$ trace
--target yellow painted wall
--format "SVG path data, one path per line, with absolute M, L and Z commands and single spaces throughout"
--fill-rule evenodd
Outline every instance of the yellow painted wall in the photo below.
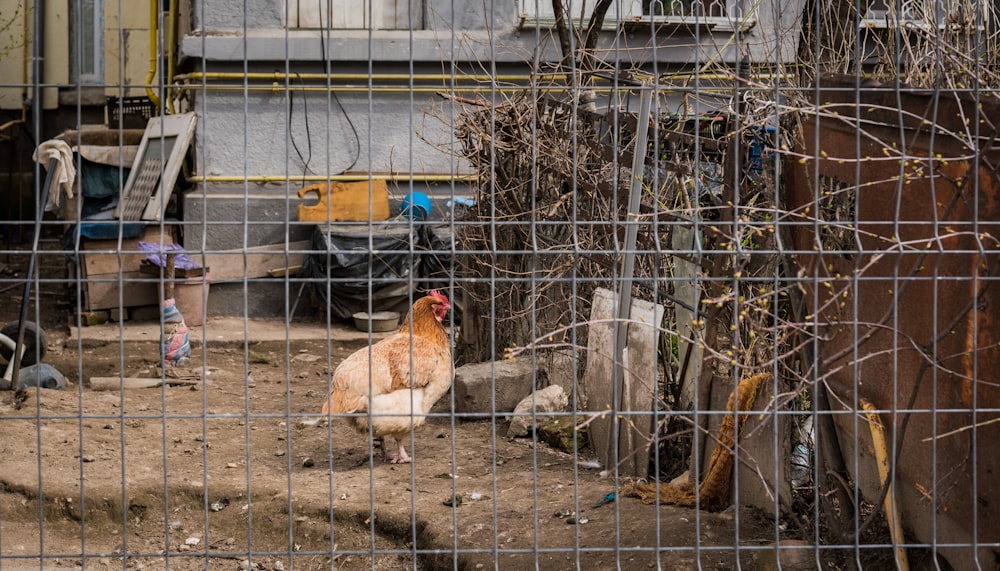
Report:
M 23 51 L 26 45 L 30 55 L 30 43 L 25 43 L 24 19 L 25 11 L 24 4 L 29 0 L 0 0 L 0 79 L 0 83 L 14 87 L 0 87 L 0 108 L 7 109 L 16 109 L 21 107 L 22 90 L 21 85 L 27 82 L 22 66 L 25 61 Z
M 145 83 L 150 65 L 150 49 L 149 16 L 150 2 L 141 0 L 137 1 L 122 2 L 122 13 L 118 14 L 119 2 L 105 0 L 105 81 L 107 95 L 120 96 L 120 86 L 130 86 L 125 92 L 125 96 L 137 96 L 145 94 Z M 160 80 L 158 71 L 153 80 L 154 85 Z
M 17 109 L 21 107 L 23 89 L 27 86 L 27 97 L 31 97 L 31 72 L 33 11 L 36 2 L 46 1 L 45 70 L 45 83 L 73 87 L 70 83 L 70 0 L 0 0 L 0 85 L 0 109 Z M 143 1 L 122 2 L 123 13 L 118 13 L 119 4 L 118 0 L 104 0 L 104 84 L 107 95 L 121 95 L 120 86 L 129 86 L 124 95 L 129 96 L 144 95 L 145 82 L 149 67 L 149 15 L 150 3 Z M 43 101 L 45 109 L 54 109 L 58 104 L 58 87 L 44 89 Z M 153 82 L 160 81 L 158 73 Z
M 40 2 L 45 1 L 45 26 L 44 80 L 45 84 L 65 85 L 70 82 L 69 67 L 70 60 L 69 51 L 69 0 L 36 0 Z M 43 97 L 44 109 L 55 109 L 58 105 L 58 87 L 44 88 Z

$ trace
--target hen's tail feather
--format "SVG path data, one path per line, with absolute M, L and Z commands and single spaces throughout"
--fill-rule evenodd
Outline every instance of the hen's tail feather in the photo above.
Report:
M 339 391 L 332 391 L 328 399 L 324 404 L 322 410 L 322 414 L 352 413 L 358 412 L 362 405 L 362 398 L 345 394 Z

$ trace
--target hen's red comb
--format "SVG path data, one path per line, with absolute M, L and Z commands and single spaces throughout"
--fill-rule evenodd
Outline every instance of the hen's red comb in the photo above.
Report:
M 450 305 L 448 298 L 437 290 L 430 290 L 429 295 L 441 301 L 447 305 Z

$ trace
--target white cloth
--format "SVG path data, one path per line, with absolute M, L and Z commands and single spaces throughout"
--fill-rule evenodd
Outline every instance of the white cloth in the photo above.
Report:
M 48 212 L 55 210 L 59 207 L 62 192 L 65 192 L 68 199 L 72 199 L 74 195 L 74 187 L 76 171 L 72 149 L 65 141 L 51 139 L 40 144 L 36 149 L 33 155 L 33 159 L 47 168 L 51 159 L 55 159 L 57 163 L 55 171 L 52 175 L 57 187 L 49 189 L 48 199 L 45 208 Z

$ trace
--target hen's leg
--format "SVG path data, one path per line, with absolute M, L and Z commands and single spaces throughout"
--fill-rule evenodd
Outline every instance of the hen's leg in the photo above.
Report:
M 411 458 L 407 453 L 404 446 L 404 440 L 398 439 L 397 437 L 396 442 L 398 446 L 398 453 L 396 454 L 385 453 L 385 461 L 396 464 L 411 463 Z

